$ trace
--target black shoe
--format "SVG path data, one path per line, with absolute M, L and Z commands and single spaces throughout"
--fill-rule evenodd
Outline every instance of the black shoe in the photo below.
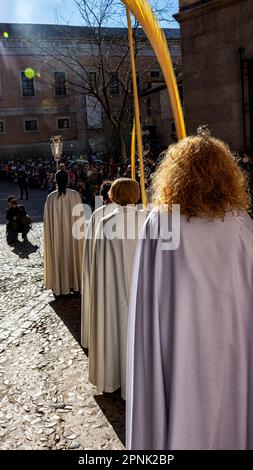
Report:
M 7 241 L 8 245 L 12 246 L 13 245 L 17 244 L 18 243 L 18 239 L 13 239 L 15 240 Z

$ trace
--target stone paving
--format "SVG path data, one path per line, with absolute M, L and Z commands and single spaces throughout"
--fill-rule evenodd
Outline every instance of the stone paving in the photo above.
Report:
M 123 449 L 125 426 L 125 405 L 118 394 L 97 394 L 96 390 L 88 381 L 88 362 L 87 353 L 80 345 L 80 295 L 76 294 L 55 299 L 51 292 L 44 289 L 42 283 L 43 252 L 42 247 L 42 218 L 45 193 L 33 191 L 28 202 L 23 202 L 35 222 L 28 236 L 29 242 L 20 242 L 14 247 L 9 247 L 5 240 L 4 211 L 8 194 L 17 193 L 16 187 L 12 187 L 0 181 L 0 409 L 0 449 Z

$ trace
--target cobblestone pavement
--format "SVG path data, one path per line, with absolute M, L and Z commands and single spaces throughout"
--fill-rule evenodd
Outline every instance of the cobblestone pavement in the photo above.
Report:
M 33 191 L 29 201 L 25 204 L 34 221 L 33 231 L 28 234 L 30 243 L 20 242 L 14 248 L 7 246 L 5 239 L 4 210 L 8 194 L 15 193 L 16 187 L 12 187 L 0 181 L 0 236 L 0 449 L 123 449 L 125 420 L 124 411 L 124 403 L 118 394 L 97 394 L 95 389 L 88 381 L 88 362 L 87 355 L 80 345 L 80 296 L 76 294 L 55 299 L 51 292 L 44 289 L 42 283 L 42 211 L 45 195 L 38 191 Z

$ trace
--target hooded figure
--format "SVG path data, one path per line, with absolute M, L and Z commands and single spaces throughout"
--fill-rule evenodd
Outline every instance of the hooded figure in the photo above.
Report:
M 243 175 L 227 146 L 222 142 L 205 134 L 189 137 L 170 147 L 153 180 L 154 202 L 157 206 L 146 221 L 137 250 L 133 275 L 129 318 L 127 388 L 127 448 L 135 450 L 216 449 L 253 449 L 253 249 L 253 223 L 247 212 L 250 203 Z M 168 222 L 177 232 L 180 226 L 173 221 L 172 204 L 180 204 L 179 221 L 181 225 L 180 243 L 172 245 L 161 233 Z
M 87 230 L 83 256 L 82 281 L 82 292 L 81 315 L 81 343 L 83 347 L 87 349 L 89 346 L 89 325 L 90 307 L 91 275 L 93 255 L 93 248 L 97 227 L 102 218 L 108 215 L 115 210 L 115 206 L 110 199 L 108 194 L 112 184 L 112 181 L 107 180 L 102 183 L 100 190 L 100 196 L 103 201 L 103 206 L 95 210 L 92 215 L 87 227 Z
M 56 178 L 57 190 L 51 193 L 47 198 L 44 211 L 44 282 L 46 287 L 52 290 L 55 295 L 68 294 L 72 291 L 81 291 L 82 272 L 83 234 L 85 227 L 85 219 L 82 210 L 82 203 L 78 192 L 71 190 L 67 188 L 68 180 L 68 173 L 64 170 L 59 170 L 56 174 Z M 84 230 L 76 233 L 75 226 L 81 227 L 84 224 Z
M 131 281 L 134 255 L 139 235 L 146 217 L 146 212 L 137 209 L 136 205 L 140 197 L 140 190 L 137 182 L 127 178 L 120 178 L 112 184 L 109 194 L 110 199 L 117 205 L 116 209 L 109 215 L 103 218 L 98 225 L 96 232 L 93 253 L 91 280 L 91 293 L 89 341 L 89 379 L 97 388 L 99 392 L 113 392 L 121 387 L 121 396 L 125 400 L 126 390 L 126 352 L 128 315 Z

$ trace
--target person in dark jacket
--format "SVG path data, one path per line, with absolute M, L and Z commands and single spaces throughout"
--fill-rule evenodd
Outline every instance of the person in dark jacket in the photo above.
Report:
M 31 229 L 32 228 L 31 223 L 32 225 L 32 221 L 25 208 L 22 204 L 18 208 L 18 230 L 22 235 L 23 240 L 26 241 L 27 241 L 27 235 Z
M 19 211 L 16 200 L 14 196 L 9 196 L 8 199 L 8 208 L 6 211 L 6 216 L 7 222 L 6 231 L 7 243 L 10 244 L 14 243 L 18 241 L 18 217 Z
M 7 225 L 6 230 L 6 236 L 8 244 L 12 244 L 18 242 L 18 233 L 21 233 L 24 241 L 27 241 L 27 235 L 31 228 L 31 224 L 32 222 L 24 206 L 17 206 L 16 200 L 14 196 L 8 196 L 8 208 L 6 212 Z
M 27 181 L 27 174 L 23 166 L 18 170 L 17 177 L 17 181 L 20 188 L 20 200 L 23 200 L 23 195 L 25 191 L 26 200 L 28 200 L 28 196 Z

